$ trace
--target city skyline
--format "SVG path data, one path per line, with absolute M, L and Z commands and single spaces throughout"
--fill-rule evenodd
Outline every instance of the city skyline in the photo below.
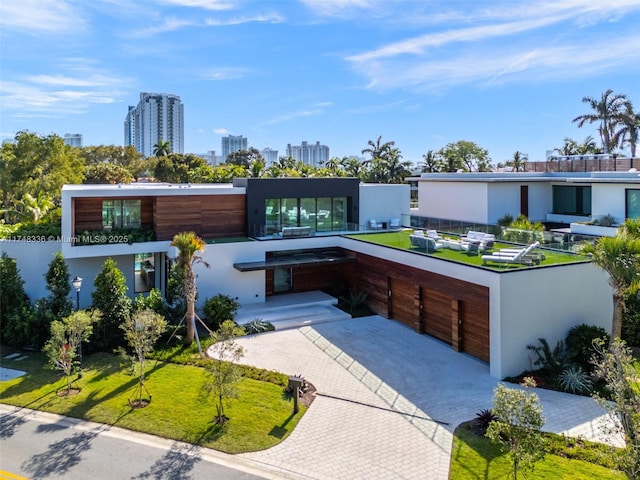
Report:
M 129 105 L 135 105 L 140 92 L 158 92 L 179 95 L 184 106 L 184 151 L 193 154 L 219 150 L 222 136 L 243 135 L 259 150 L 269 147 L 284 152 L 286 144 L 318 140 L 331 147 L 331 156 L 358 156 L 369 140 L 394 141 L 406 161 L 420 162 L 423 154 L 459 140 L 469 140 L 488 150 L 494 163 L 506 161 L 517 149 L 533 160 L 544 160 L 546 151 L 562 146 L 565 136 L 580 141 L 590 135 L 599 140 L 596 123 L 579 128 L 571 119 L 591 111 L 583 96 L 598 98 L 607 88 L 627 96 L 640 111 L 640 0 L 621 0 L 610 5 L 586 0 L 515 2 L 493 0 L 485 2 L 346 0 L 255 1 L 249 0 L 99 0 L 85 4 L 67 0 L 27 0 L 0 4 L 1 138 L 10 138 L 22 129 L 45 135 L 81 132 L 84 145 L 123 144 L 122 123 Z

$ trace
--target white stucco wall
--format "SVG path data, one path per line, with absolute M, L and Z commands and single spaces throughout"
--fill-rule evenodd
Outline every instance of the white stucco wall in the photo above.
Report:
M 594 218 L 609 214 L 615 217 L 617 222 L 622 223 L 625 219 L 626 213 L 625 209 L 626 205 L 625 191 L 627 188 L 639 190 L 640 186 L 636 184 L 602 184 L 594 183 L 592 186 L 592 215 Z
M 363 226 L 373 219 L 379 222 L 388 222 L 392 218 L 396 218 L 400 219 L 403 214 L 410 214 L 410 186 L 407 184 L 365 184 L 361 183 L 359 187 L 359 218 L 358 223 Z
M 487 184 L 488 192 L 488 202 L 487 223 L 496 224 L 498 220 L 507 214 L 509 214 L 515 218 L 520 214 L 520 184 L 510 183 L 491 183 Z
M 431 182 L 419 181 L 418 186 L 418 196 L 419 200 L 418 215 L 436 218 L 449 219 L 486 224 L 488 220 L 488 193 L 487 184 L 483 182 L 461 182 L 437 181 Z
M 532 221 L 545 221 L 547 213 L 551 212 L 553 208 L 552 188 L 550 184 L 545 182 L 533 182 L 529 184 L 529 219 Z
M 583 323 L 598 325 L 610 332 L 612 311 L 612 297 L 607 275 L 591 263 L 546 268 L 530 269 L 498 275 L 500 279 L 499 288 L 491 292 L 490 320 L 491 324 L 491 375 L 500 378 L 518 374 L 530 367 L 530 363 L 536 360 L 536 354 L 526 349 L 527 344 L 538 345 L 538 338 L 545 338 L 553 349 L 558 340 L 563 340 L 571 327 Z M 500 362 L 494 362 L 494 354 L 500 357 Z

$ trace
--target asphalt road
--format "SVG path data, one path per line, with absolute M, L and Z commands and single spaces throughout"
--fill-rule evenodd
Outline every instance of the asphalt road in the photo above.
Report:
M 257 468 L 236 457 L 190 445 L 150 436 L 47 414 L 25 410 L 9 412 L 14 408 L 0 405 L 0 479 L 27 479 L 104 480 L 115 480 L 128 479 L 135 480 L 204 479 L 227 480 L 258 480 L 282 478 L 272 473 L 261 476 Z

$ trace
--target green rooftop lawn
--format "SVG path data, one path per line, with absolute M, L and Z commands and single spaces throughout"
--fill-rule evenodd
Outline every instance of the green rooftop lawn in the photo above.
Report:
M 129 398 L 135 399 L 138 378 L 129 375 L 120 367 L 120 357 L 103 353 L 85 356 L 82 378 L 73 381 L 73 387 L 82 389 L 76 396 L 57 396 L 56 391 L 67 385 L 60 373 L 45 368 L 46 357 L 40 352 L 27 352 L 29 358 L 20 362 L 1 361 L 4 367 L 26 371 L 27 375 L 0 383 L 0 402 L 7 404 L 44 411 L 106 424 L 208 447 L 230 453 L 236 453 L 266 449 L 280 442 L 290 434 L 306 410 L 302 404 L 298 414 L 293 415 L 293 404 L 280 385 L 243 377 L 238 384 L 239 397 L 226 403 L 225 412 L 230 419 L 222 430 L 211 422 L 216 413 L 212 399 L 204 397 L 202 387 L 208 373 L 201 367 L 149 360 L 146 385 L 152 396 L 152 402 L 145 408 L 134 409 L 129 406 Z
M 471 256 L 463 251 L 457 251 L 445 248 L 439 250 L 433 253 L 429 254 L 412 250 L 410 240 L 411 230 L 401 230 L 403 231 L 347 235 L 350 238 L 394 248 L 416 251 L 414 253 L 476 266 L 482 266 L 482 255 L 492 253 L 490 252 L 481 252 L 476 256 Z M 589 261 L 586 257 L 566 252 L 541 248 L 534 250 L 534 253 L 541 252 L 545 254 L 545 260 L 541 262 L 540 266 L 544 266 L 567 263 L 573 263 Z M 504 263 L 500 264 L 490 262 L 485 268 L 496 270 L 511 270 L 521 268 L 532 268 L 525 265 L 511 264 Z M 492 251 L 495 252 L 502 248 L 519 248 L 512 244 L 496 242 Z M 454 235 L 442 235 L 452 238 L 458 238 Z

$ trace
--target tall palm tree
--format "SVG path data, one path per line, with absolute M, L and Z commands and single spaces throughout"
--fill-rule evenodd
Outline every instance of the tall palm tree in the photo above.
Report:
M 187 306 L 187 310 L 185 316 L 187 327 L 187 333 L 184 340 L 185 345 L 189 345 L 193 342 L 195 333 L 195 303 L 197 294 L 196 279 L 193 268 L 194 264 L 201 263 L 208 268 L 209 266 L 198 252 L 203 252 L 206 245 L 204 241 L 193 232 L 182 232 L 175 235 L 170 245 L 178 249 L 177 266 L 184 270 L 184 276 L 183 291 Z
M 517 151 L 513 153 L 513 158 L 505 162 L 506 166 L 512 167 L 514 172 L 525 172 L 526 168 L 527 157 L 523 155 L 521 151 Z
M 388 155 L 395 143 L 394 141 L 384 142 L 386 143 L 381 143 L 381 137 L 380 135 L 375 143 L 371 140 L 368 141 L 368 147 L 361 151 L 362 154 L 369 154 L 371 158 L 367 163 L 376 159 L 384 159 Z
M 557 153 L 561 156 L 567 156 L 574 155 L 578 154 L 578 149 L 579 147 L 578 142 L 566 136 L 563 141 L 563 146 L 554 149 L 553 152 Z
M 154 156 L 158 157 L 165 156 L 169 155 L 171 152 L 171 146 L 169 141 L 165 141 L 161 139 L 159 139 L 157 143 L 154 146 L 154 151 L 153 149 Z
M 621 128 L 616 132 L 616 140 L 622 147 L 626 144 L 630 145 L 631 157 L 635 159 L 637 146 L 640 141 L 640 111 L 635 112 L 631 101 L 625 102 L 625 109 L 622 115 L 620 125 Z
M 609 153 L 616 148 L 615 137 L 615 127 L 621 122 L 622 114 L 625 104 L 628 100 L 627 96 L 623 94 L 614 94 L 612 89 L 608 89 L 602 95 L 600 100 L 587 96 L 583 97 L 582 102 L 588 104 L 594 112 L 578 116 L 572 120 L 579 125 L 577 127 L 582 127 L 586 123 L 600 122 L 598 129 L 602 142 L 603 150 L 605 154 Z
M 616 338 L 621 338 L 622 322 L 625 304 L 625 296 L 631 293 L 638 292 L 640 285 L 638 278 L 640 271 L 640 238 L 635 235 L 628 233 L 626 228 L 622 227 L 616 237 L 600 237 L 594 244 L 586 243 L 582 251 L 592 256 L 592 261 L 609 275 L 609 283 L 612 288 L 613 306 L 611 333 L 611 343 Z
M 418 163 L 418 167 L 419 166 L 422 173 L 436 173 L 439 171 L 438 166 L 438 162 L 433 150 L 428 150 L 423 156 L 423 161 Z

